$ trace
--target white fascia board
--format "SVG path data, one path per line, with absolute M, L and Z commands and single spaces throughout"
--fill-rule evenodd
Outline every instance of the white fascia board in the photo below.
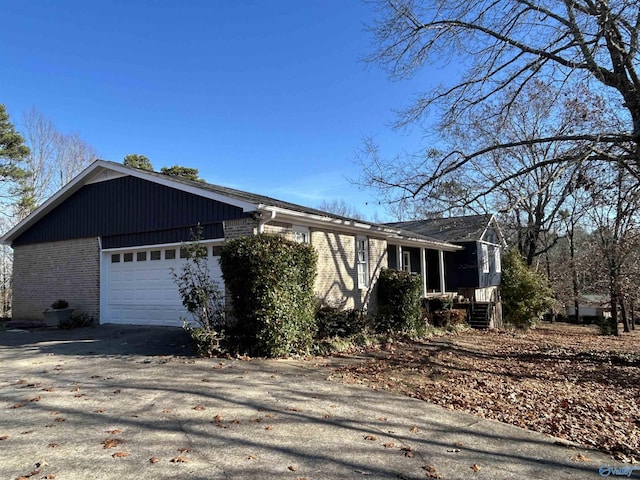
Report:
M 9 244 L 21 233 L 30 227 L 63 201 L 85 185 L 108 180 L 124 176 L 132 176 L 209 199 L 218 201 L 242 208 L 244 212 L 256 211 L 257 205 L 252 203 L 225 196 L 211 191 L 184 184 L 173 180 L 168 176 L 164 178 L 114 163 L 101 160 L 96 160 L 28 216 L 16 225 L 0 239 L 0 243 Z
M 49 212 L 56 206 L 84 185 L 84 180 L 98 169 L 103 167 L 104 161 L 96 160 L 48 199 L 24 219 L 16 225 L 0 239 L 0 243 L 10 244 L 20 233 L 28 228 Z
M 283 220 L 293 223 L 298 222 L 304 225 L 312 226 L 322 228 L 332 228 L 352 233 L 363 235 L 367 235 L 380 236 L 399 244 L 406 246 L 412 246 L 449 251 L 463 250 L 463 247 L 446 243 L 434 242 L 422 239 L 406 237 L 402 236 L 399 230 L 380 225 L 376 225 L 365 223 L 355 220 L 348 220 L 332 217 L 328 217 L 290 210 L 278 207 L 261 204 L 257 207 L 257 211 L 274 212 L 277 214 L 276 219 Z

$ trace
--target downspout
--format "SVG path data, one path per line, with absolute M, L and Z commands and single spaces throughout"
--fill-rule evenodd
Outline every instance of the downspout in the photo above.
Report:
M 274 220 L 276 217 L 276 211 L 270 210 L 267 211 L 270 213 L 270 217 L 266 219 L 262 218 L 262 215 L 260 218 L 258 226 L 258 233 L 260 234 L 264 233 L 264 228 L 265 224 L 270 222 Z M 259 213 L 263 214 L 265 212 L 263 211 Z

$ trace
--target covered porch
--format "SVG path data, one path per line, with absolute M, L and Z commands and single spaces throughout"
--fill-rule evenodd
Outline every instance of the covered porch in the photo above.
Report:
M 447 291 L 447 271 L 451 272 L 451 268 L 448 269 L 447 260 L 454 261 L 451 253 L 463 248 L 450 244 L 416 239 L 416 241 L 392 242 L 387 243 L 387 256 L 389 268 L 421 275 L 423 288 L 423 296 L 426 298 L 431 296 L 456 295 L 458 291 Z

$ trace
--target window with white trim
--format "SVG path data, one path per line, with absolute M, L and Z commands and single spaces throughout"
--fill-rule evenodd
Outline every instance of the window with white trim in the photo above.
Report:
M 411 272 L 411 256 L 409 251 L 403 251 L 402 253 L 403 255 L 402 270 L 406 272 Z
M 501 271 L 501 253 L 500 248 L 496 246 L 493 251 L 494 255 L 494 259 L 495 271 L 498 273 L 502 272 Z
M 488 245 L 487 245 L 483 243 L 482 242 L 480 251 L 481 255 L 480 261 L 482 266 L 482 272 L 485 273 L 489 273 L 490 271 L 489 254 Z
M 368 238 L 359 236 L 356 239 L 356 258 L 357 270 L 358 288 L 367 288 L 369 285 L 368 244 Z
M 292 238 L 294 242 L 301 243 L 310 243 L 310 232 L 308 227 L 298 226 L 294 225 L 292 228 Z

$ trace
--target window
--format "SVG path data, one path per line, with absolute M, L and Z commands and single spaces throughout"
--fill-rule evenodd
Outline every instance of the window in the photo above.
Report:
M 403 251 L 403 260 L 402 267 L 403 271 L 411 273 L 411 256 L 409 251 Z
M 146 261 L 147 259 L 147 252 L 145 251 L 143 252 L 137 252 L 136 259 L 139 262 Z
M 151 251 L 150 254 L 150 260 L 154 261 L 155 260 L 161 260 L 161 251 L 159 250 L 155 250 L 157 251 Z
M 357 266 L 358 288 L 367 288 L 369 283 L 368 253 L 368 239 L 365 237 L 356 237 L 356 260 Z
M 111 255 L 111 263 L 119 263 L 120 261 L 120 254 L 118 253 Z
M 176 258 L 176 253 L 175 249 L 168 249 L 164 251 L 165 256 L 165 260 L 172 260 Z
M 484 244 L 479 245 L 481 246 L 480 252 L 481 256 L 480 260 L 482 267 L 482 272 L 485 273 L 489 273 L 490 271 L 489 258 L 489 254 L 488 245 Z
M 132 262 L 133 260 L 133 253 L 124 253 L 123 256 L 123 261 L 126 262 Z
M 494 259 L 495 271 L 498 273 L 502 272 L 501 271 L 501 252 L 499 247 L 494 247 L 493 254 L 494 252 Z
M 295 224 L 292 228 L 292 241 L 299 243 L 309 243 L 310 234 L 309 233 L 309 228 L 307 227 L 295 226 Z
M 181 259 L 185 259 L 189 258 L 189 254 L 187 249 L 183 247 L 181 247 L 180 250 L 180 257 Z

